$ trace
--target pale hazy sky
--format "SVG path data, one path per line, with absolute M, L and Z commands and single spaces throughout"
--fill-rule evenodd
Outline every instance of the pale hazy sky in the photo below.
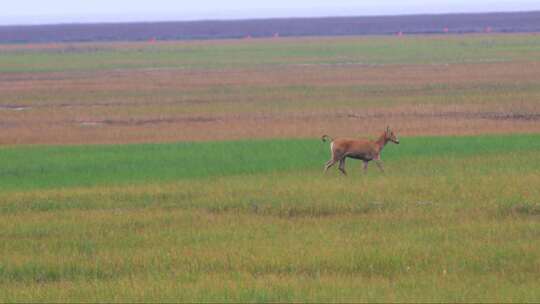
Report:
M 540 0 L 455 0 L 437 1 L 415 0 L 405 1 L 383 0 L 283 0 L 265 1 L 231 0 L 227 1 L 213 0 L 77 0 L 1 0 L 0 25 L 13 24 L 71 23 L 90 22 L 164 21 L 212 19 L 238 19 L 284 17 L 331 16 L 355 16 L 442 13 L 521 11 L 540 10 Z

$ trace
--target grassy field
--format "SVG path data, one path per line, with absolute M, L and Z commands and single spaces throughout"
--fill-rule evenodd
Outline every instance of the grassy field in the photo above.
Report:
M 427 36 L 413 36 L 402 39 L 390 36 L 346 39 L 340 38 L 303 38 L 257 39 L 246 41 L 237 40 L 181 42 L 135 43 L 83 43 L 38 45 L 0 46 L 0 72 L 41 72 L 157 68 L 213 69 L 218 68 L 241 68 L 279 65 L 362 64 L 366 65 L 393 64 L 438 64 L 511 61 L 518 59 L 539 60 L 540 38 L 536 35 L 515 35 Z
M 103 144 L 226 140 L 318 137 L 323 133 L 345 136 L 355 136 L 379 133 L 388 124 L 398 129 L 401 135 L 479 135 L 491 133 L 540 133 L 540 36 L 532 34 L 520 35 L 456 35 L 434 36 L 297 38 L 206 41 L 168 41 L 152 43 L 107 43 L 0 45 L 0 145 L 32 144 Z
M 2 169 L 1 220 L 0 299 L 8 301 L 345 301 L 536 301 L 540 296 L 540 249 L 538 239 L 540 208 L 540 135 L 515 135 L 477 137 L 403 138 L 400 145 L 389 145 L 383 153 L 387 171 L 381 174 L 374 166 L 364 175 L 359 162 L 349 162 L 349 178 L 339 176 L 336 169 L 323 175 L 322 165 L 328 156 L 328 145 L 314 140 L 286 140 L 111 146 L 39 147 L 3 148 L 0 153 L 7 166 Z
M 111 185 L 156 183 L 175 181 L 179 179 L 191 179 L 210 178 L 289 171 L 303 171 L 316 168 L 318 174 L 320 168 L 329 158 L 329 144 L 316 139 L 294 140 L 278 139 L 276 140 L 246 140 L 240 141 L 189 143 L 98 146 L 62 146 L 8 147 L 0 150 L 0 157 L 5 163 L 0 170 L 2 181 L 0 192 L 24 191 L 64 187 L 81 187 Z M 390 143 L 385 151 L 385 158 L 391 161 L 406 162 L 416 159 L 430 159 L 434 156 L 441 155 L 445 157 L 483 157 L 487 155 L 510 154 L 518 158 L 512 162 L 527 163 L 527 157 L 519 156 L 519 153 L 534 152 L 540 150 L 540 137 L 535 135 L 447 137 L 419 137 L 405 138 L 404 144 L 397 146 Z M 527 165 L 527 170 L 538 170 L 533 161 Z M 494 170 L 503 165 L 496 165 Z
M 538 302 L 540 298 L 540 78 L 540 35 L 460 35 L 379 37 L 288 38 L 214 41 L 0 45 L 0 302 L 202 302 L 276 301 L 299 302 Z M 383 153 L 386 171 L 382 174 L 373 163 L 365 174 L 359 161 L 347 161 L 348 177 L 341 176 L 335 167 L 325 174 L 321 171 L 329 156 L 329 144 L 320 141 L 320 136 L 376 137 L 389 124 L 401 138 L 401 145 L 388 144 Z

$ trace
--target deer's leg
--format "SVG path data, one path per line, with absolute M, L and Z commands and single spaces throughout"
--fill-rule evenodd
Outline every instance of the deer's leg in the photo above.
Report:
M 339 165 L 339 169 L 344 175 L 348 175 L 347 174 L 345 170 L 345 161 L 346 157 L 344 157 L 338 162 L 340 162 Z
M 369 161 L 365 160 L 363 162 L 363 166 L 364 172 L 367 172 L 368 166 Z
M 379 168 L 381 171 L 382 172 L 384 172 L 383 165 L 382 166 L 382 162 L 379 158 L 379 160 L 376 160 L 376 163 Z
M 335 164 L 337 162 L 333 159 L 335 158 L 330 159 L 325 165 L 324 170 L 325 174 L 328 169 L 329 168 Z
M 325 165 L 324 172 L 325 172 L 338 161 L 343 157 L 341 152 L 339 151 L 332 151 L 332 157 Z

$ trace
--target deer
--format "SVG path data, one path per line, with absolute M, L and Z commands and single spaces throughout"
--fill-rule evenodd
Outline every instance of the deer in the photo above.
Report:
M 324 167 L 325 174 L 329 168 L 339 161 L 339 170 L 345 175 L 347 175 L 345 168 L 345 161 L 347 157 L 362 160 L 363 164 L 364 172 L 367 172 L 368 164 L 373 159 L 382 173 L 384 171 L 381 159 L 381 153 L 383 149 L 388 142 L 399 144 L 399 139 L 387 125 L 385 132 L 375 141 L 363 139 L 338 138 L 334 139 L 327 135 L 323 135 L 321 138 L 324 143 L 328 138 L 330 142 L 331 157 Z

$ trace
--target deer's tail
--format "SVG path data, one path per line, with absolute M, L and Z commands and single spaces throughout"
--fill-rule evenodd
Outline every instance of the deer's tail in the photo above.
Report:
M 332 142 L 333 140 L 334 139 L 329 136 L 325 134 L 326 135 L 322 135 L 321 140 L 324 142 L 326 142 L 327 138 L 328 139 Z

